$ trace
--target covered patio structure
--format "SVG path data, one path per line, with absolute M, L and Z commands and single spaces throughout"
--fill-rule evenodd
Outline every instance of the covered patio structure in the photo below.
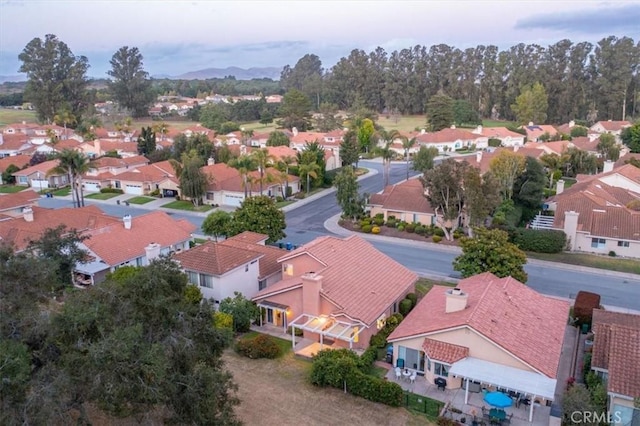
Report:
M 448 374 L 462 378 L 465 383 L 465 404 L 468 404 L 469 392 L 469 382 L 476 382 L 489 385 L 508 392 L 510 391 L 518 393 L 522 396 L 530 396 L 529 411 L 529 421 L 531 422 L 533 418 L 533 413 L 534 401 L 538 396 L 547 400 L 553 400 L 557 381 L 538 373 L 523 370 L 471 357 L 467 357 L 452 364 Z
M 274 326 L 275 327 L 282 327 L 283 333 L 285 335 L 288 326 L 287 317 L 287 313 L 289 310 L 289 306 L 266 300 L 258 303 L 257 306 L 260 311 L 260 327 L 264 326 L 263 315 L 266 315 L 266 323 Z
M 335 317 L 326 315 L 319 315 L 301 314 L 290 323 L 291 329 L 292 344 L 295 349 L 295 329 L 318 334 L 319 336 L 320 349 L 323 349 L 324 338 L 341 340 L 349 343 L 349 348 L 353 349 L 353 343 L 358 341 L 358 337 L 364 326 L 361 322 L 354 323 L 350 323 L 336 319 Z

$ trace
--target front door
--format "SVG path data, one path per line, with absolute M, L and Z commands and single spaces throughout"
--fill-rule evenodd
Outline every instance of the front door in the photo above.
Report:
M 273 309 L 269 308 L 267 308 L 267 323 L 272 324 L 274 323 L 273 319 Z

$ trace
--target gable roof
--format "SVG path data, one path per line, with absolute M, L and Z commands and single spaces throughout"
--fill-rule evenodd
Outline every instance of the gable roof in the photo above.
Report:
M 629 396 L 635 398 L 640 397 L 640 371 L 637 367 L 640 362 L 640 315 L 629 314 L 595 309 L 593 313 L 592 330 L 594 334 L 594 342 L 592 354 L 592 367 L 608 370 L 609 375 L 607 384 L 608 392 Z
M 513 138 L 526 138 L 526 135 L 525 135 L 512 131 L 505 127 L 488 127 L 482 129 L 482 135 L 483 135 L 489 138 L 503 139 L 508 137 Z
M 40 197 L 36 192 L 30 189 L 25 190 L 10 194 L 0 194 L 0 211 L 15 209 L 21 207 L 29 206 L 33 204 L 37 201 Z
M 401 211 L 421 213 L 434 214 L 434 210 L 430 203 L 424 195 L 425 190 L 420 179 L 410 179 L 395 185 L 387 186 L 381 194 L 374 194 L 370 196 L 369 204 L 374 205 L 378 205 L 387 210 Z
M 149 160 L 145 157 L 141 155 L 136 155 L 131 157 L 118 158 L 112 157 L 101 157 L 94 160 L 90 162 L 90 167 L 96 169 L 108 167 L 125 167 L 143 165 L 149 164 Z
M 327 267 L 314 271 L 323 277 L 321 295 L 339 307 L 333 314 L 345 314 L 366 324 L 371 324 L 400 297 L 413 287 L 418 278 L 416 274 L 376 249 L 369 243 L 357 235 L 353 235 L 344 239 L 328 236 L 318 238 L 307 244 L 280 257 L 279 262 L 281 263 L 295 257 L 307 255 L 317 259 Z M 253 299 L 263 299 L 276 292 L 297 287 L 301 281 L 301 277 L 279 282 L 259 292 Z M 299 271 L 300 275 L 312 271 Z
M 0 173 L 4 172 L 8 166 L 12 165 L 12 164 L 19 168 L 21 168 L 29 164 L 30 160 L 31 160 L 31 156 L 25 155 L 15 155 L 17 156 L 12 156 L 0 158 Z
M 240 266 L 263 257 L 259 253 L 228 245 L 224 245 L 209 241 L 201 245 L 193 248 L 187 251 L 175 254 L 173 258 L 178 261 L 185 270 L 195 271 L 214 276 L 220 276 Z
M 15 176 L 28 176 L 35 173 L 42 173 L 43 177 L 53 169 L 58 166 L 60 160 L 56 159 L 46 161 L 27 168 L 21 170 L 12 174 Z
M 432 143 L 451 143 L 460 140 L 475 140 L 481 138 L 485 138 L 486 136 L 479 134 L 475 134 L 469 131 L 458 129 L 447 128 L 436 132 L 420 134 L 416 136 L 416 139 L 419 144 Z
M 131 229 L 126 229 L 119 218 L 116 222 L 99 228 L 95 228 L 85 233 L 89 238 L 82 243 L 109 265 L 113 266 L 145 255 L 145 247 L 152 243 L 157 243 L 164 248 L 190 239 L 191 233 L 197 230 L 196 226 L 185 220 L 175 220 L 164 211 L 156 211 L 132 218 Z
M 469 349 L 470 348 L 427 338 L 425 338 L 422 347 L 429 358 L 451 364 L 469 356 Z
M 550 378 L 556 378 L 569 310 L 568 302 L 544 296 L 510 277 L 499 278 L 488 272 L 461 280 L 457 287 L 468 294 L 467 308 L 457 312 L 445 313 L 446 292 L 450 287 L 434 286 L 389 337 L 389 342 L 431 334 L 459 327 L 469 327 Z
M 268 239 L 267 235 L 255 233 L 248 231 L 242 233 L 224 240 L 220 244 L 250 251 L 262 255 L 259 261 L 259 279 L 268 277 L 276 273 L 281 271 L 281 265 L 277 262 L 281 256 L 286 253 L 286 250 L 280 249 L 273 246 L 264 245 L 264 242 Z
M 625 120 L 621 121 L 614 121 L 611 120 L 607 121 L 600 121 L 594 124 L 590 129 L 593 130 L 595 126 L 599 125 L 607 131 L 610 132 L 619 131 L 627 127 L 631 126 L 630 122 Z

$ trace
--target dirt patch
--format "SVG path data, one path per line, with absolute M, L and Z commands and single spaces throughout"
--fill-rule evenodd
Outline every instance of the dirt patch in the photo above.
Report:
M 296 358 L 290 353 L 277 360 L 253 360 L 239 356 L 231 351 L 227 351 L 224 356 L 227 368 L 231 371 L 238 386 L 238 395 L 242 403 L 236 410 L 240 419 L 247 425 L 275 424 L 280 425 L 394 425 L 432 425 L 425 417 L 412 413 L 403 408 L 394 408 L 372 402 L 346 394 L 336 389 L 314 387 L 306 382 L 311 366 L 310 362 Z
M 385 226 L 381 226 L 379 235 L 384 236 L 416 241 L 433 243 L 431 236 L 419 235 L 415 233 L 411 233 L 404 231 L 400 231 L 396 228 L 392 228 Z M 362 233 L 360 228 L 352 222 L 348 220 L 340 220 L 338 224 L 345 229 L 355 232 Z M 448 241 L 443 238 L 439 244 L 449 246 L 459 246 L 457 239 L 453 241 Z

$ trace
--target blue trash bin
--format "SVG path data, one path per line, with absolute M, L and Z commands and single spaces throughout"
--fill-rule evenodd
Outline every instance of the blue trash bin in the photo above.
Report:
M 287 242 L 286 245 L 286 250 L 292 250 L 293 248 L 293 244 L 291 242 Z

